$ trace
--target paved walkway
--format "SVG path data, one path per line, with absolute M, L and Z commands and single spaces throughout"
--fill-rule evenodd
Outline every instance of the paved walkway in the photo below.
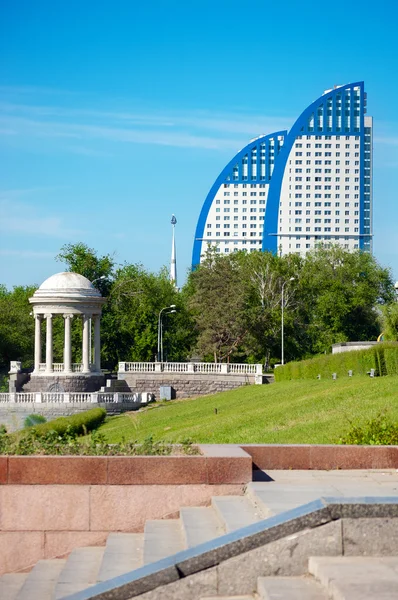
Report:
M 250 485 L 272 513 L 276 514 L 307 503 L 321 497 L 349 497 L 354 498 L 359 497 L 398 496 L 398 470 L 390 469 L 386 470 L 337 470 L 329 471 L 271 470 L 254 472 L 254 481 Z

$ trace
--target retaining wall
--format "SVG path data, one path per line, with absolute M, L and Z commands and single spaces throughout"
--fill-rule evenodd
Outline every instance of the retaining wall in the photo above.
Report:
M 141 392 L 146 391 L 154 394 L 156 400 L 160 400 L 159 395 L 160 386 L 171 386 L 174 390 L 176 398 L 186 398 L 231 390 L 242 386 L 256 383 L 256 376 L 254 375 L 204 374 L 176 373 L 169 374 L 165 373 L 128 373 L 118 372 L 118 380 L 125 380 L 131 391 Z
M 142 532 L 146 519 L 160 519 L 177 517 L 181 506 L 209 506 L 212 495 L 243 495 L 245 483 L 251 481 L 252 463 L 250 456 L 238 447 L 210 447 L 199 456 L 103 457 L 13 456 L 0 458 L 0 574 L 28 568 L 41 559 L 63 556 L 79 546 L 104 545 L 109 532 Z
M 91 374 L 85 375 L 78 375 L 74 374 L 70 376 L 66 376 L 54 373 L 54 376 L 35 376 L 31 375 L 29 381 L 23 385 L 23 390 L 17 390 L 19 391 L 28 392 L 53 391 L 76 392 L 94 392 L 99 390 L 105 383 L 105 375 L 95 375 Z M 55 385 L 58 389 L 53 389 Z

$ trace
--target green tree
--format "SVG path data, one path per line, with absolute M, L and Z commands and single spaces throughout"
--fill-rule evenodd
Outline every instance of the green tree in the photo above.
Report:
M 29 303 L 29 299 L 33 294 L 37 286 L 20 286 L 14 287 L 12 291 L 7 290 L 4 285 L 0 285 L 0 371 L 4 372 L 8 372 L 11 360 L 20 360 L 25 368 L 33 365 L 34 327 L 34 320 L 31 315 L 32 309 Z
M 95 250 L 80 242 L 73 244 L 66 244 L 62 246 L 59 253 L 54 259 L 65 264 L 68 272 L 74 272 L 82 275 L 91 281 L 103 296 L 107 296 L 110 290 L 113 280 L 115 263 L 112 255 L 108 254 L 100 257 Z
M 395 299 L 395 301 L 387 304 L 381 307 L 381 321 L 384 335 L 384 339 L 388 341 L 398 341 L 398 303 Z
M 164 329 L 163 343 L 165 356 L 170 360 L 185 360 L 189 352 L 194 334 L 192 321 L 185 307 L 184 296 L 178 293 L 169 279 L 166 269 L 162 269 L 159 273 L 150 273 L 140 264 L 127 264 L 116 272 L 114 281 L 108 297 L 108 309 L 103 321 L 103 350 L 106 361 L 115 362 L 120 360 L 131 361 L 150 361 L 155 359 L 157 351 L 158 327 L 158 316 L 161 309 L 171 305 L 176 305 L 176 313 L 165 315 L 163 319 Z
M 193 314 L 198 332 L 197 345 L 198 352 L 203 356 L 213 357 L 215 363 L 231 359 L 243 342 L 248 331 L 248 319 L 245 289 L 238 256 L 234 253 L 228 256 L 222 256 L 217 253 L 215 248 L 209 248 L 202 263 L 190 276 L 188 285 L 190 289 L 189 307 Z
M 332 344 L 336 342 L 370 340 L 376 339 L 380 331 L 377 306 L 390 301 L 393 296 L 393 288 L 391 274 L 389 270 L 380 266 L 372 255 L 359 251 L 350 252 L 337 245 L 330 247 L 322 246 L 307 255 L 302 265 L 297 282 L 302 311 L 306 314 L 308 342 L 312 353 L 329 351 Z

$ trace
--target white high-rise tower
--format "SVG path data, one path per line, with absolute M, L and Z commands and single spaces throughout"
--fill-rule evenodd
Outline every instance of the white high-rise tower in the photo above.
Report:
M 173 213 L 171 221 L 172 227 L 172 248 L 171 252 L 170 275 L 170 280 L 174 285 L 177 289 L 177 273 L 176 258 L 175 235 L 175 227 L 177 220 Z

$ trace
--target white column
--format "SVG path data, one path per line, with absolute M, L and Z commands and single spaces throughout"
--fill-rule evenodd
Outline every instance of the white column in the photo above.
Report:
M 35 336 L 34 371 L 35 373 L 39 373 L 39 368 L 41 360 L 42 351 L 41 340 L 41 324 L 42 316 L 35 313 L 34 319 L 35 317 Z
M 82 318 L 83 320 L 83 327 L 82 358 L 82 362 L 83 366 L 82 373 L 90 373 L 89 354 L 89 336 L 90 316 L 84 314 Z
M 46 373 L 53 373 L 53 350 L 52 327 L 52 314 L 45 314 L 46 322 Z
M 64 356 L 63 360 L 64 364 L 64 372 L 68 373 L 72 373 L 72 359 L 71 336 L 71 322 L 74 315 L 68 314 L 64 314 Z
M 101 358 L 100 354 L 101 352 L 100 333 L 100 315 L 96 315 L 94 318 L 94 357 L 95 371 L 100 373 L 101 369 Z

